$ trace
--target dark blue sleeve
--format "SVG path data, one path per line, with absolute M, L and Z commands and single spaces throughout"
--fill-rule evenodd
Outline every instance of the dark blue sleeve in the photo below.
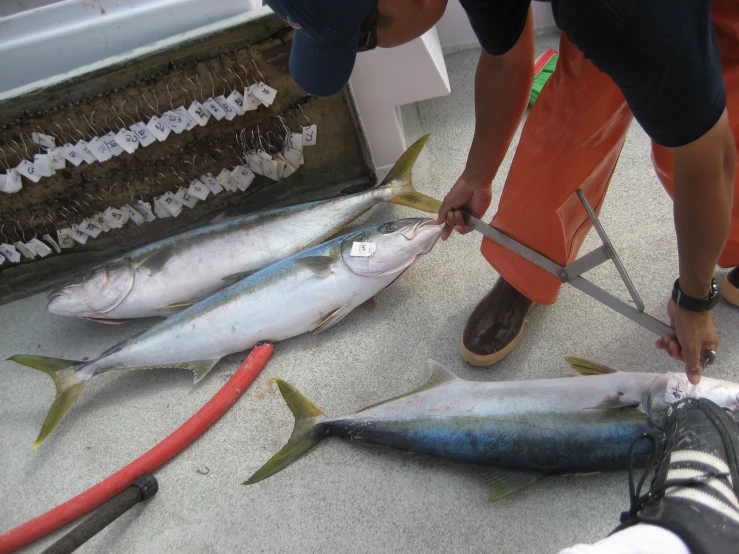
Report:
M 492 55 L 502 55 L 509 51 L 516 43 L 520 37 L 526 24 L 530 0 L 460 0 L 460 3 L 466 12 L 472 27 L 484 51 Z

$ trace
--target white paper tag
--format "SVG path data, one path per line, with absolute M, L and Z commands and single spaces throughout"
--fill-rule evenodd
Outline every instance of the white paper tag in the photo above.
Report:
M 264 171 L 262 165 L 262 160 L 257 154 L 251 153 L 246 155 L 246 159 L 248 166 L 254 174 L 264 175 Z
M 279 160 L 283 165 L 281 172 L 281 179 L 287 178 L 293 174 L 297 170 L 294 166 L 287 161 L 282 153 L 278 153 L 275 158 Z
M 202 104 L 196 100 L 190 105 L 187 111 L 194 120 L 201 126 L 205 126 L 208 122 L 210 118 L 209 113 L 205 109 Z
M 21 253 L 25 257 L 28 259 L 35 259 L 37 255 L 32 249 L 22 242 L 15 242 L 14 245 L 17 251 Z
M 103 232 L 109 232 L 111 229 L 109 225 L 104 221 L 102 213 L 99 212 L 94 215 L 88 218 L 88 220 L 101 228 Z
M 238 188 L 236 183 L 232 176 L 231 172 L 227 169 L 223 169 L 216 178 L 217 182 L 225 189 L 231 192 L 235 192 Z
M 129 127 L 136 135 L 138 139 L 140 146 L 146 147 L 157 141 L 156 137 L 147 129 L 146 125 L 142 122 L 136 122 Z
M 210 193 L 210 189 L 203 183 L 198 180 L 193 180 L 190 185 L 187 192 L 192 196 L 200 200 L 204 200 L 208 197 Z
M 176 199 L 189 208 L 193 209 L 199 200 L 195 196 L 190 195 L 186 189 L 180 187 L 175 195 L 174 195 Z
M 4 243 L 0 243 L 0 253 L 12 263 L 18 263 L 21 261 L 21 257 L 14 246 L 10 244 Z
M 66 161 L 62 154 L 62 150 L 65 148 L 61 146 L 53 149 L 48 153 L 50 162 L 51 169 L 55 171 L 66 167 Z
M 124 152 L 124 150 L 117 141 L 112 131 L 110 131 L 100 139 L 105 142 L 113 156 L 118 156 Z
M 4 262 L 5 264 L 6 259 L 0 252 L 0 267 Z
M 76 228 L 81 232 L 86 234 L 93 238 L 97 238 L 104 229 L 98 224 L 94 222 L 89 219 L 84 219 Z
M 689 382 L 685 374 L 679 374 L 670 373 L 665 391 L 665 402 L 669 404 L 673 403 L 688 397 L 693 398 L 700 396 L 700 389 L 702 388 L 703 382 L 699 383 L 698 385 L 694 385 Z
M 186 130 L 189 130 L 196 126 L 197 126 L 197 122 L 191 117 L 187 110 L 184 106 L 180 106 L 173 111 L 180 115 L 183 119 L 186 124 Z
M 116 143 L 118 144 L 127 152 L 131 154 L 137 149 L 139 145 L 138 136 L 132 131 L 128 129 L 122 129 L 115 135 Z
M 259 106 L 262 105 L 260 100 L 254 95 L 254 91 L 258 89 L 258 84 L 256 83 L 249 87 L 245 88 L 244 95 L 244 105 L 245 111 L 252 111 L 258 109 Z
M 162 142 L 166 140 L 169 135 L 171 131 L 157 116 L 153 116 L 149 121 L 146 126 L 146 127 L 154 136 L 158 141 Z
M 169 191 L 160 197 L 164 206 L 167 210 L 173 217 L 177 217 L 181 213 L 183 208 L 183 204 L 179 201 L 171 191 Z
M 199 180 L 206 185 L 212 194 L 216 195 L 223 191 L 223 188 L 213 176 L 209 172 L 208 174 L 202 175 Z
M 137 211 L 129 205 L 124 205 L 119 209 L 123 212 L 137 225 L 140 225 L 146 222 L 145 218 Z
M 32 132 L 31 137 L 32 141 L 37 144 L 43 147 L 50 149 L 56 146 L 54 137 L 42 133 Z
M 4 175 L 0 176 L 0 192 L 11 193 L 16 193 L 22 189 L 21 174 L 15 169 L 11 169 Z
M 113 157 L 112 153 L 106 141 L 97 137 L 95 137 L 88 142 L 87 147 L 92 153 L 97 161 L 101 162 L 105 162 Z
M 236 117 L 237 113 L 227 100 L 223 95 L 219 95 L 213 99 L 220 105 L 224 112 L 226 120 L 231 121 Z
M 225 117 L 225 113 L 220 105 L 212 98 L 208 98 L 203 104 L 204 108 L 215 118 L 220 121 Z
M 248 188 L 255 178 L 255 175 L 248 166 L 237 166 L 231 173 L 232 178 L 236 185 L 239 190 L 244 191 Z
M 313 124 L 308 127 L 303 127 L 302 138 L 302 146 L 309 146 L 316 145 L 317 139 L 317 124 Z
M 242 115 L 246 112 L 245 101 L 244 96 L 237 90 L 233 90 L 232 92 L 226 99 L 230 106 L 235 110 L 238 115 Z
M 112 228 L 120 229 L 128 222 L 129 216 L 124 212 L 116 208 L 108 207 L 103 213 L 103 220 Z
M 141 213 L 147 222 L 153 222 L 156 218 L 149 203 L 139 200 L 136 205 L 137 210 Z
M 52 254 L 52 250 L 45 244 L 36 238 L 33 238 L 25 244 L 34 251 L 39 257 L 44 258 L 49 255 Z
M 266 106 L 270 106 L 274 101 L 275 98 L 278 91 L 263 82 L 259 82 L 258 87 L 254 90 L 253 94 L 260 100 L 260 102 Z
M 262 165 L 265 170 L 264 175 L 269 178 L 276 181 L 280 179 L 282 174 L 282 170 L 284 167 L 285 163 L 281 161 L 277 160 L 271 160 L 267 161 L 264 161 Z
M 177 134 L 181 134 L 187 126 L 187 120 L 184 119 L 181 114 L 175 111 L 170 110 L 163 113 L 160 121 L 170 130 Z
M 52 248 L 54 252 L 54 253 L 58 254 L 61 253 L 61 249 L 59 245 L 53 237 L 49 234 L 45 234 L 41 236 Z
M 185 128 L 186 132 L 191 130 L 199 125 L 197 121 L 188 114 L 187 126 Z
M 288 149 L 283 152 L 283 155 L 286 161 L 295 168 L 298 169 L 304 162 L 303 150 Z
M 81 231 L 75 223 L 71 228 L 71 235 L 75 242 L 84 245 L 87 241 L 89 239 L 89 235 Z
M 350 256 L 359 257 L 368 257 L 372 255 L 376 250 L 376 244 L 367 242 L 353 242 L 350 254 Z
M 30 180 L 35 183 L 38 183 L 41 178 L 40 176 L 36 174 L 36 169 L 34 164 L 24 159 L 16 168 L 17 172 Z
M 69 144 L 65 144 L 61 151 L 61 155 L 70 163 L 77 167 L 84 161 L 84 159 L 79 152 L 76 151 L 76 146 Z
M 160 219 L 173 217 L 169 210 L 168 211 L 167 205 L 164 200 L 164 195 L 154 199 L 154 213 L 156 217 Z M 180 211 L 182 209 L 180 205 Z
M 291 133 L 286 142 L 286 147 L 302 152 L 303 146 L 303 137 L 302 133 Z
M 54 175 L 54 172 L 51 167 L 51 161 L 48 154 L 36 154 L 34 158 L 35 175 L 42 177 L 50 177 Z
M 72 228 L 65 228 L 63 229 L 57 230 L 57 238 L 60 248 L 65 249 L 74 248 L 74 242 L 72 236 Z
M 81 139 L 74 145 L 74 150 L 83 160 L 89 164 L 94 162 L 98 159 L 96 157 L 89 148 L 87 142 Z

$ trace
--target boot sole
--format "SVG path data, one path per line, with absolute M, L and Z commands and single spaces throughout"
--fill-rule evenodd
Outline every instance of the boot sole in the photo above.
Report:
M 724 278 L 721 283 L 720 290 L 721 296 L 728 302 L 734 305 L 739 306 L 739 288 L 735 287 L 728 279 Z
M 515 348 L 522 337 L 525 326 L 525 320 L 531 310 L 537 303 L 532 303 L 524 317 L 524 321 L 519 331 L 512 341 L 502 349 L 492 354 L 486 355 L 477 354 L 467 349 L 464 344 L 464 337 L 462 337 L 461 348 L 461 355 L 464 361 L 476 367 L 489 367 L 499 362 L 503 359 Z

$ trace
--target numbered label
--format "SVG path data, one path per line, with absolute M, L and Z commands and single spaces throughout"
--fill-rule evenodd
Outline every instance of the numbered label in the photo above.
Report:
M 277 90 L 267 85 L 263 82 L 259 82 L 253 93 L 260 101 L 260 102 L 266 106 L 269 106 L 273 103 L 277 93 Z
M 19 263 L 21 260 L 21 255 L 19 254 L 14 246 L 6 243 L 0 243 L 0 253 L 12 263 Z
M 203 105 L 206 110 L 214 117 L 219 121 L 223 119 L 226 115 L 222 107 L 212 98 L 210 98 L 205 101 Z
M 372 255 L 376 250 L 376 244 L 367 242 L 353 242 L 352 247 L 350 252 L 350 256 L 357 257 L 368 257 Z
M 165 141 L 171 132 L 171 131 L 157 116 L 153 116 L 149 121 L 146 126 L 146 127 L 154 136 L 159 142 Z

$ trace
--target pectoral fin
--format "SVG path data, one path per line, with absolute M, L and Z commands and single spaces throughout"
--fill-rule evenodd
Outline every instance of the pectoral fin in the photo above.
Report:
M 230 285 L 241 280 L 246 278 L 254 273 L 254 271 L 246 271 L 238 273 L 229 275 L 222 278 L 222 280 Z
M 295 260 L 294 263 L 311 271 L 316 275 L 323 278 L 327 277 L 333 273 L 333 266 L 336 260 L 335 258 L 326 256 L 307 256 Z
M 605 396 L 599 404 L 589 409 L 610 409 L 633 408 L 639 407 L 641 403 L 640 400 L 624 398 L 622 392 L 616 392 L 616 393 Z
M 136 271 L 144 274 L 150 276 L 154 275 L 160 271 L 171 257 L 173 253 L 170 248 L 164 248 L 161 250 L 153 254 L 137 267 Z
M 587 376 L 594 375 L 599 375 L 615 373 L 619 372 L 619 371 L 593 361 L 577 357 L 565 356 L 564 359 L 571 367 L 574 370 L 581 375 Z
M 203 299 L 198 298 L 196 299 L 191 299 L 175 303 L 164 305 L 158 307 L 159 310 L 178 310 L 186 308 L 191 306 L 201 301 Z
M 318 322 L 314 328 L 310 332 L 314 334 L 318 334 L 332 327 L 338 323 L 352 311 L 347 304 L 332 311 Z
M 522 490 L 546 476 L 546 474 L 537 472 L 511 470 L 493 467 L 481 469 L 480 473 L 491 487 L 490 495 L 488 500 L 491 502 Z

